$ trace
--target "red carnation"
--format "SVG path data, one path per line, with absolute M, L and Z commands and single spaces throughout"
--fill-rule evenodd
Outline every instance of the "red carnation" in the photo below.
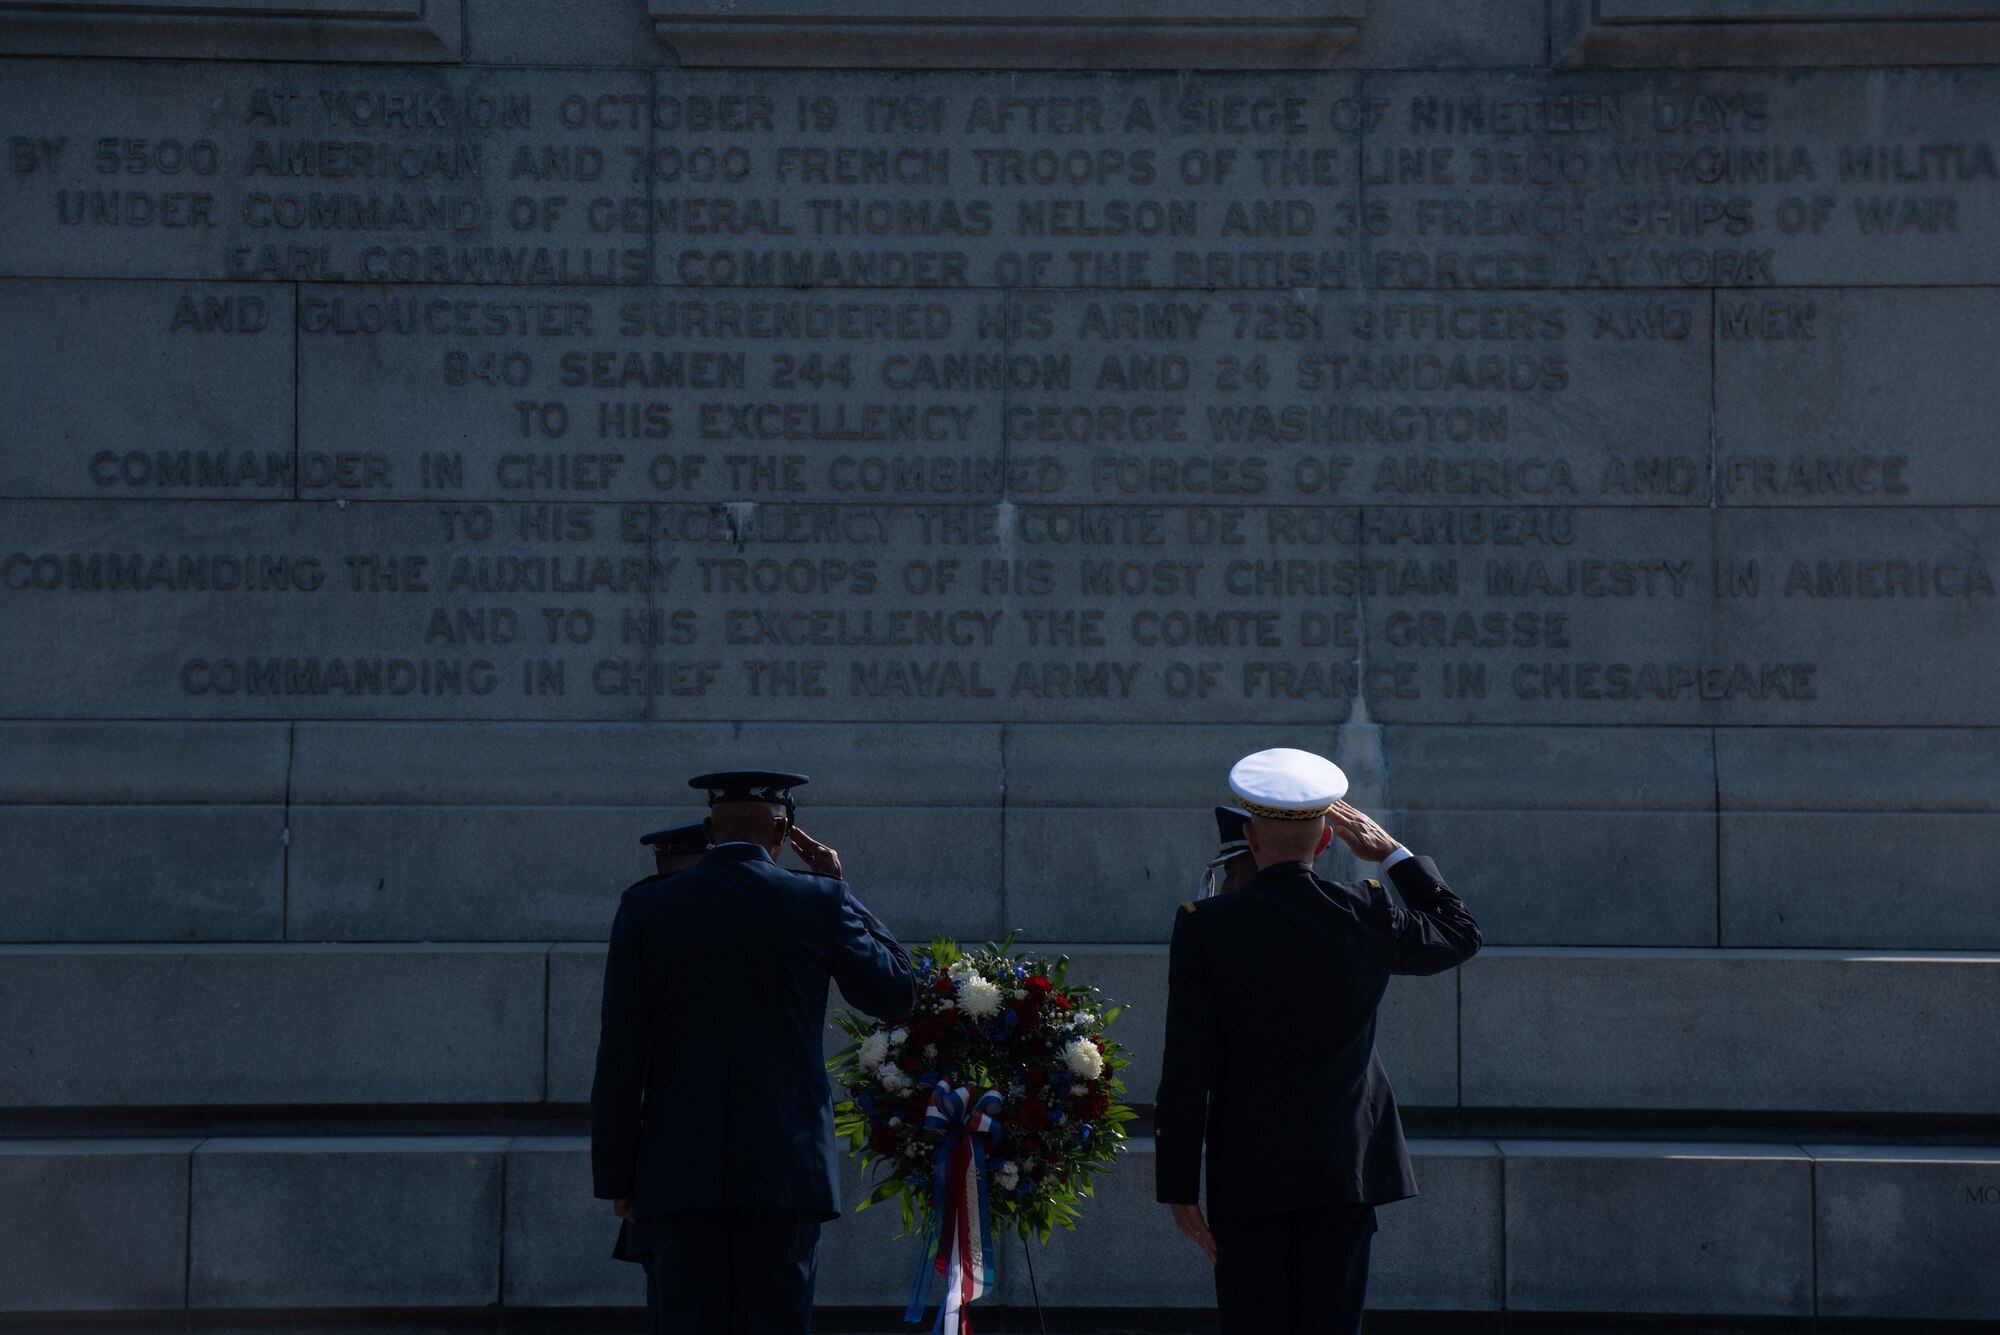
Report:
M 921 1045 L 934 1044 L 946 1030 L 944 1026 L 937 1018 L 925 1017 L 915 1021 L 911 1031 L 916 1041 Z
M 947 996 L 953 992 L 953 986 L 951 980 L 947 977 L 941 976 L 932 982 L 930 990 L 934 995 Z
M 1060 1009 L 1066 1010 L 1070 1008 L 1072 1003 L 1069 998 L 1059 994 L 1055 994 L 1052 998 L 1055 1005 Z
M 913 1093 L 907 1097 L 904 1106 L 904 1116 L 912 1120 L 920 1120 L 927 1110 L 928 1102 L 926 1095 L 919 1093 Z
M 895 1154 L 897 1147 L 897 1138 L 894 1130 L 885 1124 L 877 1124 L 872 1129 L 869 1140 L 870 1149 L 877 1155 L 886 1157 Z
M 904 1072 L 915 1073 L 921 1070 L 921 1060 L 915 1055 L 905 1057 L 901 1064 Z
M 1047 1125 L 1049 1112 L 1047 1104 L 1039 1099 L 1028 1099 L 1021 1104 L 1016 1117 L 1017 1123 L 1025 1130 L 1032 1132 L 1039 1131 Z
M 1039 1154 L 1043 1152 L 1043 1142 L 1039 1136 L 1029 1136 L 1024 1139 L 1023 1147 L 1029 1154 Z
M 1045 1082 L 1046 1076 L 1045 1070 L 1040 1065 L 1028 1067 L 1025 1073 L 1025 1083 L 1031 1087 L 1036 1087 L 1041 1085 Z
M 1036 975 L 1028 978 L 1025 984 L 1025 989 L 1033 996 L 1038 997 L 1048 994 L 1052 989 L 1052 983 L 1046 976 Z
M 1095 1093 L 1088 1096 L 1082 1101 L 1080 1106 L 1083 1113 L 1086 1117 L 1094 1119 L 1103 1117 L 1108 1111 L 1110 1101 L 1107 1095 L 1100 1093 Z
M 959 1021 L 958 1011 L 953 1007 L 947 1007 L 941 1011 L 937 1017 L 940 1024 L 948 1028 Z

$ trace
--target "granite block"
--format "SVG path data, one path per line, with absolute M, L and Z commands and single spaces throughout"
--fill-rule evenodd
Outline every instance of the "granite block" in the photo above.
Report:
M 11 1018 L 0 1034 L 0 1107 L 535 1103 L 543 1098 L 544 947 L 417 945 L 387 947 L 194 945 L 190 946 L 20 946 L 0 948 L 0 1010 Z
M 1813 1311 L 1813 1166 L 1803 1151 L 1791 1146 L 1616 1142 L 1501 1141 L 1505 1172 L 1506 1304 L 1512 1310 L 1806 1316 Z
M 0 805 L 0 846 L 10 850 L 9 894 L 0 899 L 0 939 L 18 942 L 97 941 L 226 941 L 279 940 L 284 933 L 285 813 L 281 806 L 93 806 L 72 803 L 58 806 Z
M 546 1047 L 546 1100 L 551 1103 L 587 1104 L 591 1096 L 600 1026 L 600 1014 L 606 950 L 602 945 L 557 945 L 548 952 L 548 1005 Z
M 65 803 L 99 804 L 152 803 L 211 806 L 226 804 L 283 803 L 286 791 L 289 744 L 286 724 L 201 724 L 137 721 L 108 722 L 52 721 L 0 721 L 0 802 L 42 804 Z
M 1507 811 L 1622 812 L 1714 811 L 1715 763 L 1710 730 L 1690 728 L 1552 727 L 1522 728 L 1496 727 L 1462 728 L 1401 725 L 1382 729 L 1383 762 L 1396 805 L 1409 811 L 1498 809 Z
M 1503 1275 L 1502 1158 L 1491 1141 L 1417 1137 L 1408 1143 L 1420 1193 L 1413 1199 L 1380 1207 L 1370 1266 L 1370 1305 L 1387 1310 L 1494 1311 L 1502 1307 Z
M 1724 814 L 1748 812 L 1959 813 L 2000 813 L 2000 795 L 1991 779 L 1992 758 L 2000 748 L 2000 730 L 1972 728 L 1868 729 L 1761 728 L 1716 730 L 1717 799 Z
M 186 1298 L 189 1159 L 197 1140 L 131 1139 L 93 1140 L 0 1140 L 0 1253 L 9 1259 L 0 1272 L 0 1311 L 15 1312 L 170 1309 L 184 1306 Z
M 503 1304 L 528 1308 L 644 1306 L 646 1291 L 644 1272 L 639 1264 L 611 1259 L 620 1226 L 609 1202 L 593 1198 L 588 1137 L 516 1137 L 506 1144 Z
M 2000 816 L 1984 813 L 1759 813 L 1725 814 L 1721 821 L 1722 945 L 1940 950 L 2000 950 L 2000 918 L 1993 912 L 2000 889 L 1991 869 L 2000 865 Z
M 1992 504 L 2000 494 L 1991 478 L 1980 422 L 1990 416 L 1987 400 L 1996 392 L 1977 354 L 2000 330 L 2000 297 L 1985 290 L 1878 290 L 1797 289 L 1718 296 L 1716 316 L 1716 425 L 1720 499 L 1724 504 L 1843 506 Z M 1949 395 L 1909 394 L 1916 383 L 1951 384 Z
M 1461 971 L 1461 1096 L 1467 1107 L 1861 1113 L 1884 1115 L 1975 1114 L 1991 1108 L 2000 1096 L 2000 1074 L 1991 1065 L 1967 1061 L 1961 1035 L 1984 1032 L 2000 1022 L 2000 955 L 1971 953 L 1865 953 L 1797 950 L 1535 949 L 1487 948 Z
M 859 725 L 745 723 L 566 724 L 300 724 L 292 785 L 293 801 L 308 805 L 379 804 L 635 806 L 656 808 L 660 824 L 696 817 L 700 800 L 686 778 L 717 769 L 764 763 L 811 775 L 811 783 L 797 791 L 802 820 L 821 806 L 977 806 L 997 802 L 1002 789 L 999 728 L 934 724 L 912 727 L 887 722 Z
M 11 280 L 0 282 L 0 325 L 37 331 L 0 365 L 0 398 L 12 406 L 8 448 L 0 457 L 0 496 L 187 496 L 289 498 L 295 494 L 293 290 L 270 284 L 157 284 L 99 281 Z M 106 368 L 116 367 L 117 393 L 105 393 Z
M 2000 1238 L 2000 1147 L 1807 1145 L 1814 1163 L 1819 1313 L 1834 1318 L 1916 1318 L 1989 1322 L 2000 1319 L 2000 1275 L 1990 1263 Z
M 678 819 L 699 819 L 700 809 L 552 807 L 298 807 L 294 808 L 289 925 L 293 939 L 367 941 L 420 939 L 602 941 L 606 936 L 622 890 L 653 872 L 653 858 L 638 836 Z M 998 931 L 999 814 L 981 809 L 824 807 L 801 812 L 802 827 L 840 851 L 855 896 L 900 932 L 915 940 L 941 934 L 982 938 Z
M 1716 528 L 1715 555 L 1740 569 L 1755 565 L 1757 594 L 1716 599 L 1713 631 L 1732 658 L 1751 663 L 1810 665 L 1807 679 L 1793 672 L 1788 697 L 1759 700 L 1742 692 L 1722 706 L 1714 722 L 1863 727 L 1885 726 L 1974 727 L 2000 721 L 2000 700 L 1988 687 L 1991 663 L 2000 652 L 2000 619 L 1993 615 L 1996 586 L 1986 556 L 2000 540 L 2000 510 L 1911 506 L 1895 509 L 1746 507 L 1721 509 Z M 1945 758 L 1961 750 L 1947 739 Z M 1931 652 L 1911 652 L 1911 646 L 1935 646 Z
M 189 1306 L 196 1308 L 465 1307 L 487 1306 L 500 1298 L 504 1138 L 490 1137 L 357 1137 L 217 1139 L 206 1141 L 194 1156 L 191 1258 L 188 1271 Z
M 1230 767 L 1245 754 L 1279 744 L 1334 755 L 1336 729 L 1296 723 L 1275 737 L 1268 724 L 1212 725 L 1197 721 L 1137 723 L 1117 726 L 1064 726 L 1028 720 L 1009 725 L 1004 731 L 1006 798 L 1010 816 L 1030 808 L 1183 808 L 1173 814 L 1206 829 L 1207 844 L 1213 845 L 1215 829 L 1208 810 L 1214 805 L 1234 803 L 1227 780 Z M 1195 864 L 1205 864 L 1212 845 Z
M 1411 849 L 1433 856 L 1448 883 L 1467 901 L 1488 945 L 1699 946 L 1716 945 L 1716 823 L 1711 813 L 1679 812 L 1420 810 L 1383 816 L 1383 824 Z

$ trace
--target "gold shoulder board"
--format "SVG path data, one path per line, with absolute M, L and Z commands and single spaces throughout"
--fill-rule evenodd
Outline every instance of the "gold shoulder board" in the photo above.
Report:
M 1195 912 L 1197 905 L 1195 901 L 1183 901 L 1182 910 L 1187 913 L 1191 913 Z

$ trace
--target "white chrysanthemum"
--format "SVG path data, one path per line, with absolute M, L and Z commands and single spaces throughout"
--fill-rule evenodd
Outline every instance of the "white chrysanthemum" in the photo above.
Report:
M 888 1035 L 889 1046 L 893 1048 L 902 1046 L 909 1036 L 906 1028 L 899 1027 L 890 1031 Z
M 888 1125 L 893 1128 L 899 1128 L 904 1124 L 901 1116 L 892 1116 L 889 1120 Z
M 885 1032 L 878 1031 L 869 1035 L 861 1044 L 858 1054 L 858 1062 L 863 1069 L 874 1069 L 880 1067 L 887 1059 L 889 1039 Z
M 1093 1080 L 1101 1076 L 1103 1069 L 1103 1057 L 1094 1045 L 1087 1040 L 1077 1039 L 1068 1044 L 1061 1050 L 1061 1058 L 1070 1071 L 1081 1078 Z
M 909 1082 L 905 1073 L 893 1063 L 884 1063 L 876 1070 L 877 1077 L 884 1089 L 892 1093 L 899 1092 L 908 1086 Z
M 1017 1187 L 1020 1179 L 1020 1167 L 1012 1161 L 1006 1161 L 1001 1165 L 996 1174 L 996 1181 L 1001 1188 L 1006 1191 L 1012 1191 Z
M 961 981 L 958 990 L 960 1008 L 966 1015 L 979 1020 L 989 1019 L 1001 1012 L 1002 996 L 998 987 L 980 976 L 970 976 Z
M 1086 1011 L 1078 1014 L 1071 1027 L 1079 1031 L 1090 1029 L 1096 1027 L 1099 1018 L 1095 1013 Z
M 1025 988 L 1016 987 L 1010 992 L 1011 998 L 1017 1001 L 1025 1000 L 1028 994 Z
M 923 1050 L 923 1055 L 926 1060 L 933 1060 L 938 1056 L 938 1051 L 935 1045 L 926 1045 Z

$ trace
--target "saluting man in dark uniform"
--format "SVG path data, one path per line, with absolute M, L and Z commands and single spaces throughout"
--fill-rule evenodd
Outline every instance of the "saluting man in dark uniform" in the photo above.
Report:
M 807 782 L 802 774 L 746 770 L 702 775 L 689 782 L 708 794 L 708 851 L 692 870 L 643 882 L 624 894 L 610 934 L 592 1109 L 592 1163 L 595 1195 L 612 1201 L 619 1218 L 642 1225 L 655 1263 L 651 1315 L 657 1328 L 719 1334 L 788 1335 L 809 1330 L 820 1225 L 838 1215 L 838 1163 L 821 1033 L 829 980 L 853 1008 L 884 1019 L 905 1016 L 914 1007 L 915 981 L 908 955 L 840 880 L 840 857 L 796 828 L 791 790 Z M 801 874 L 778 867 L 774 856 L 789 843 L 813 871 Z
M 1435 974 L 1470 959 L 1482 943 L 1476 923 L 1427 858 L 1410 854 L 1369 817 L 1344 802 L 1347 778 L 1332 762 L 1307 752 L 1279 748 L 1244 757 L 1230 772 L 1231 787 L 1251 816 L 1246 838 L 1259 872 L 1238 891 L 1183 905 L 1172 934 L 1166 1040 L 1155 1112 L 1157 1195 L 1214 1265 L 1223 1335 L 1359 1332 L 1376 1206 L 1412 1196 L 1416 1188 L 1393 1093 L 1374 1046 L 1377 1009 L 1392 974 Z M 1319 879 L 1311 864 L 1336 834 L 1361 859 L 1383 863 L 1402 898 L 1400 907 L 1377 880 L 1352 885 Z M 1207 1157 L 1207 1218 L 1199 1207 L 1204 1145 Z
M 706 825 L 704 821 L 693 821 L 664 828 L 641 836 L 640 843 L 653 851 L 655 871 L 627 889 L 636 889 L 655 880 L 687 870 L 699 863 L 707 847 Z M 655 1275 L 649 1237 L 646 1228 L 622 1219 L 612 1255 L 614 1259 L 640 1264 L 645 1270 L 647 1282 L 647 1304 L 649 1313 L 654 1305 Z M 666 1335 L 656 1322 L 649 1322 L 649 1335 Z

